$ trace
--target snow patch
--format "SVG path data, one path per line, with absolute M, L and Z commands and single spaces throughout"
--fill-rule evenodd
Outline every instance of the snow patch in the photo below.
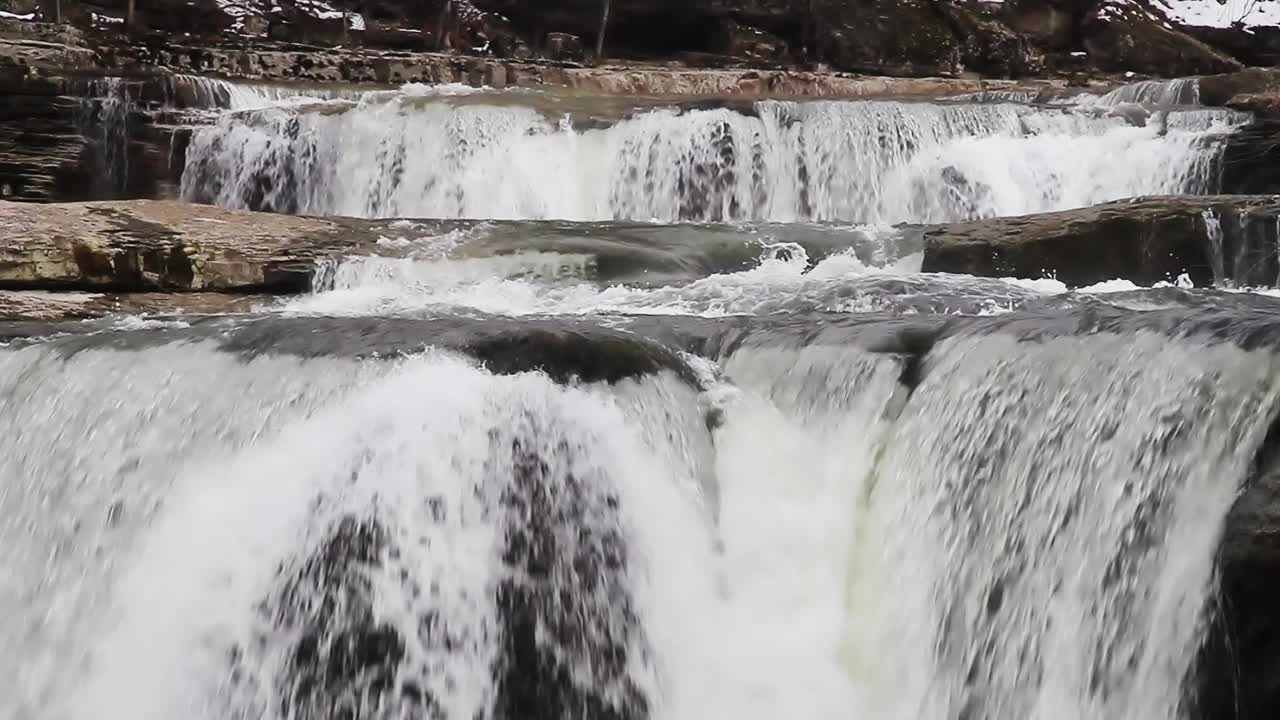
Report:
M 217 0 L 217 4 L 222 11 L 229 16 L 239 18 L 255 14 L 253 8 L 235 0 Z
M 1258 27 L 1280 27 L 1280 3 L 1275 0 L 1153 0 L 1153 4 L 1164 11 L 1170 19 L 1182 25 L 1224 28 L 1239 24 L 1247 28 Z
M 296 5 L 299 10 L 321 19 L 338 19 L 347 17 L 348 29 L 362 31 L 366 29 L 366 24 L 362 15 L 358 13 L 348 13 L 337 9 L 322 0 L 298 0 Z
M 35 13 L 23 14 L 15 14 L 0 10 L 0 18 L 27 21 L 31 21 L 35 19 Z

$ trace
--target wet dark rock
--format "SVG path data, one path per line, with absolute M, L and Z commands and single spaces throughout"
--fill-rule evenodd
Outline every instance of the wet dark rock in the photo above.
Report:
M 940 3 L 939 7 L 961 44 L 962 61 L 966 70 L 994 77 L 1026 77 L 1041 74 L 1045 67 L 1044 50 L 1036 45 L 1031 38 L 1010 25 L 1003 16 L 981 6 Z
M 566 33 L 554 32 L 548 34 L 545 39 L 546 54 L 549 59 L 560 61 L 582 62 L 585 58 L 585 53 L 581 39 L 577 36 Z
M 1251 28 L 1246 32 L 1234 27 L 1192 27 L 1183 28 L 1190 35 L 1200 41 L 1230 55 L 1250 67 L 1273 67 L 1280 64 L 1280 28 L 1263 26 Z
M 1221 189 L 1223 193 L 1242 194 L 1271 194 L 1280 193 L 1280 117 L 1258 118 L 1247 126 L 1234 133 L 1226 140 L 1221 158 Z
M 181 147 L 173 127 L 153 127 L 154 116 L 143 110 L 140 97 L 149 84 L 143 80 L 109 82 L 105 80 L 41 76 L 23 68 L 0 68 L 0 94 L 7 98 L 0 110 L 0 199 L 44 202 L 133 197 L 156 197 L 174 194 L 181 171 Z
M 473 356 L 500 374 L 540 370 L 560 381 L 612 381 L 667 369 L 697 385 L 677 350 L 721 360 L 742 348 L 800 348 L 811 345 L 855 346 L 871 352 L 905 355 L 925 353 L 943 338 L 961 334 L 1007 333 L 1027 342 L 1077 334 L 1154 332 L 1173 338 L 1197 338 L 1206 343 L 1231 343 L 1247 350 L 1280 348 L 1280 299 L 1260 295 L 1200 289 L 1168 288 L 1096 295 L 1042 296 L 1010 311 L 992 315 L 810 312 L 778 315 L 717 317 L 638 315 L 590 318 L 543 316 L 516 318 L 481 314 L 362 317 L 252 315 L 232 316 L 179 316 L 183 326 L 121 331 L 105 321 L 52 322 L 0 320 L 0 342 L 47 342 L 69 354 L 92 348 L 139 350 L 175 342 L 211 341 L 225 351 L 252 357 L 266 353 L 314 357 L 395 358 L 432 346 Z
M 82 111 L 82 101 L 70 95 L 72 91 L 68 83 L 42 81 L 27 74 L 23 68 L 0 68 L 0 95 L 6 99 L 0 106 L 0 200 L 16 200 L 87 199 L 91 193 L 88 168 L 83 164 L 87 156 L 88 140 L 79 121 Z
M 789 53 L 788 43 L 785 39 L 761 29 L 740 23 L 730 18 L 726 18 L 718 26 L 714 41 L 713 51 L 731 57 L 740 58 L 762 63 L 774 63 L 787 60 Z
M 1197 285 L 1204 286 L 1220 280 L 1241 285 L 1273 285 L 1280 268 L 1276 267 L 1277 231 L 1274 220 L 1280 213 L 1280 202 L 1273 196 L 1184 196 L 1128 200 L 1075 210 L 1020 217 L 998 218 L 926 228 L 923 271 L 1026 278 L 1054 277 L 1070 286 L 1084 286 L 1121 277 L 1143 285 L 1174 281 L 1184 273 Z M 1215 278 L 1206 214 L 1221 221 L 1225 278 Z
M 1080 2 L 1068 2 L 1014 0 L 1004 3 L 1003 18 L 1012 29 L 1022 33 L 1044 49 L 1059 51 L 1068 49 L 1077 41 L 1080 27 L 1095 3 L 1086 1 Z
M 541 371 L 558 382 L 615 382 L 668 370 L 695 387 L 696 376 L 679 354 L 659 342 L 583 319 L 510 317 L 475 315 L 432 315 L 417 317 L 291 317 L 255 315 L 229 316 L 158 316 L 182 321 L 182 326 L 123 331 L 113 328 L 109 321 L 48 322 L 44 321 L 0 322 L 0 342 L 47 341 L 68 355 L 98 347 L 138 351 L 177 341 L 209 341 L 224 351 L 250 358 L 262 355 L 288 355 L 308 357 L 396 358 L 421 352 L 424 348 L 435 347 L 474 358 L 493 373 L 506 374 Z
M 814 24 L 814 48 L 817 55 L 838 69 L 895 76 L 930 75 L 954 76 L 963 71 L 963 41 L 957 37 L 944 16 L 927 0 L 890 0 L 882 3 L 832 3 L 823 5 Z
M 994 315 L 903 315 L 896 313 L 814 313 L 774 316 L 715 318 L 640 316 L 614 319 L 632 332 L 691 353 L 722 360 L 746 348 L 858 347 L 864 351 L 919 358 L 927 356 L 937 344 L 948 337 L 999 334 L 1011 335 L 1025 342 L 1037 342 L 1063 337 L 1101 333 L 1130 334 L 1149 332 L 1172 338 L 1190 338 L 1207 344 L 1230 343 L 1246 350 L 1280 350 L 1280 298 L 1202 290 L 1191 291 L 1175 289 L 1145 290 L 1122 296 L 1047 298 L 1042 304 L 1028 303 L 1024 308 Z
M 1249 68 L 1241 71 L 1208 75 L 1200 78 L 1198 82 L 1201 101 L 1206 105 L 1232 107 L 1243 110 L 1266 112 L 1272 109 L 1276 100 L 1280 95 L 1280 70 L 1272 68 Z
M 1254 473 L 1229 514 L 1218 556 L 1220 589 L 1215 601 L 1213 620 L 1195 679 L 1195 717 L 1211 720 L 1259 720 L 1274 717 L 1280 705 L 1280 618 L 1275 609 L 1280 606 L 1280 587 L 1274 579 L 1280 576 L 1280 431 L 1274 423 L 1256 459 Z

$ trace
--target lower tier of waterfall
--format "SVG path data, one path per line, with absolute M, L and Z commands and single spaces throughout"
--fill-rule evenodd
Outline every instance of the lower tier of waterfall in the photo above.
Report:
M 1280 377 L 1262 313 L 1239 341 L 1210 318 L 1112 309 L 1094 332 L 1070 328 L 1091 316 L 1064 310 L 1056 327 L 1035 314 L 1009 314 L 943 326 L 923 317 L 910 333 L 899 318 L 857 318 L 816 335 L 695 318 L 639 318 L 603 324 L 582 318 L 520 322 L 451 316 L 394 319 L 269 316 L 86 327 L 56 336 L 18 338 L 0 350 L 0 538 L 8 557 L 0 599 L 0 714 L 18 720 L 213 718 L 672 718 L 751 717 L 1044 720 L 1188 718 L 1189 687 L 1214 603 L 1216 543 L 1278 408 Z

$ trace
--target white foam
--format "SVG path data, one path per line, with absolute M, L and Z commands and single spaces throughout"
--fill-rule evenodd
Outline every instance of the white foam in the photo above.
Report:
M 188 149 L 182 197 L 236 208 L 254 202 L 275 210 L 368 217 L 448 217 L 506 219 L 750 221 L 941 222 L 1080 207 L 1136 195 L 1204 192 L 1211 187 L 1218 142 L 1246 117 L 1229 111 L 1201 110 L 1142 118 L 1137 127 L 1123 114 L 1068 107 L 1048 110 L 1013 104 L 946 104 L 859 102 L 759 103 L 757 118 L 726 110 L 648 111 L 603 129 L 577 130 L 562 117 L 549 117 L 528 106 L 412 102 L 411 93 L 372 95 L 345 113 L 297 113 L 279 108 L 224 117 L 215 127 L 198 130 Z

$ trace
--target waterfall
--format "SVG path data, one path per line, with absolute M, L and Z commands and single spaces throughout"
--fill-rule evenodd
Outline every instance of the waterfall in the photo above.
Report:
M 551 718 L 856 717 L 1062 720 L 1183 717 L 1184 683 L 1204 634 L 1217 537 L 1280 398 L 1276 355 L 1150 333 L 1100 333 L 1027 341 L 1000 333 L 953 336 L 930 351 L 922 364 L 816 335 L 800 345 L 747 342 L 716 360 L 689 360 L 696 387 L 667 370 L 611 383 L 557 383 L 538 371 L 499 376 L 462 357 L 434 350 L 378 359 L 245 353 L 170 325 L 0 349 L 0 538 L 8 554 L 9 583 L 1 584 L 0 712 L 17 720 L 333 717 Z M 286 316 L 272 333 L 304 333 Z
M 552 717 L 645 717 L 648 712 L 694 677 L 676 663 L 654 668 L 651 648 L 687 634 L 684 600 L 714 597 L 714 578 L 706 575 L 711 536 L 701 508 L 698 464 L 708 451 L 697 404 L 688 389 L 664 376 L 599 388 L 561 388 L 541 374 L 496 377 L 454 357 L 428 355 L 377 368 L 341 361 L 260 359 L 247 363 L 198 344 L 145 351 L 141 362 L 116 351 L 85 351 L 61 366 L 44 347 L 2 352 L 6 420 L 25 419 L 7 431 L 1 533 L 16 562 L 0 596 L 8 655 L 0 709 L 15 718 L 328 717 L 344 708 L 367 717 L 405 717 L 427 712 L 448 717 L 517 717 L 533 706 Z M 80 383 L 110 378 L 117 395 L 71 416 Z M 330 453 L 307 450 L 322 437 Z
M 1206 241 L 1212 266 L 1213 275 L 1216 283 L 1221 284 L 1226 283 L 1231 279 L 1227 276 L 1225 254 L 1223 243 L 1224 238 L 1221 222 L 1213 210 L 1205 210 L 1202 214 L 1205 229 Z
M 1217 563 L 1241 488 L 1271 492 L 1254 465 L 1275 454 L 1280 368 L 1273 301 L 1228 287 L 1220 213 L 1199 216 L 1218 288 L 1137 288 L 1124 277 L 1075 292 L 1056 281 L 922 273 L 928 223 L 1071 208 L 1148 193 L 1211 193 L 1220 146 L 1248 117 L 1197 106 L 1195 81 L 1145 83 L 1056 103 L 1013 92 L 929 101 L 839 100 L 619 104 L 565 93 L 409 86 L 394 90 L 273 88 L 178 76 L 166 102 L 203 122 L 185 150 L 184 199 L 286 213 L 396 218 L 363 257 L 326 257 L 308 294 L 247 300 L 245 314 L 5 324 L 0 343 L 0 717 L 6 720 L 814 720 L 1207 720 L 1192 707 L 1202 684 L 1235 670 L 1212 657 Z M 127 178 L 128 87 L 104 80 L 85 113 L 108 178 Z
M 88 81 L 88 97 L 83 100 L 79 122 L 82 132 L 91 140 L 97 169 L 94 182 L 96 194 L 105 198 L 123 197 L 127 192 L 129 177 L 129 156 L 130 148 L 129 123 L 132 106 L 128 85 L 123 78 L 104 78 Z
M 265 109 L 225 114 L 214 126 L 197 131 L 188 150 L 181 195 L 188 200 L 292 213 L 374 216 L 657 221 L 749 221 L 936 222 L 1064 209 L 1143 194 L 1201 193 L 1213 190 L 1213 166 L 1222 138 L 1246 118 L 1236 112 L 1204 109 L 1147 115 L 1072 106 L 1045 108 L 1018 104 L 910 103 L 879 101 L 757 102 L 750 109 L 648 109 L 612 123 L 577 125 L 572 113 L 556 115 L 526 105 L 389 93 L 342 107 Z
M 267 108 L 283 104 L 298 104 L 331 101 L 344 101 L 355 102 L 375 99 L 392 95 L 393 91 L 382 88 L 371 89 L 367 87 L 298 84 L 284 85 L 266 83 L 236 82 L 201 76 L 175 74 L 164 79 L 170 101 L 179 106 L 237 111 Z M 401 87 L 400 93 L 424 96 L 457 96 L 483 92 L 484 90 L 458 84 L 448 84 L 432 86 L 412 83 Z
M 1199 79 L 1194 77 L 1165 80 L 1150 80 L 1121 86 L 1101 96 L 1096 102 L 1105 105 L 1116 105 L 1134 103 L 1147 104 L 1161 107 L 1176 105 L 1194 106 L 1200 103 Z
M 1204 633 L 1215 550 L 1226 516 L 1276 406 L 1275 357 L 1141 333 L 1060 339 L 1026 346 L 1010 338 L 956 339 L 931 353 L 934 361 L 891 436 L 872 494 L 878 522 L 870 535 L 886 537 L 877 573 L 855 574 L 851 594 L 870 636 L 850 636 L 850 653 L 888 686 L 908 717 L 1027 718 L 1037 720 L 1184 717 L 1185 685 Z

